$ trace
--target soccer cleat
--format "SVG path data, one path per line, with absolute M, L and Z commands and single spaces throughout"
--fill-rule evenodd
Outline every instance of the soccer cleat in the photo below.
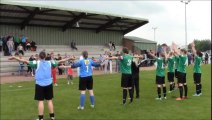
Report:
M 165 97 L 163 97 L 163 99 L 168 99 Z
M 162 98 L 155 98 L 155 100 L 162 100 Z
M 200 94 L 196 94 L 196 93 L 192 96 L 200 96 Z
M 66 83 L 69 85 L 69 82 Z
M 172 91 L 168 91 L 168 93 L 172 93 Z
M 177 101 L 180 101 L 185 99 L 178 97 L 180 98 L 176 98 Z
M 78 106 L 77 110 L 78 109 L 79 110 L 83 110 L 84 108 L 85 107 Z
M 203 95 L 201 94 L 203 93 L 199 93 L 199 96 Z
M 90 105 L 91 109 L 92 108 L 96 107 L 94 105 Z
M 58 86 L 57 82 L 56 84 L 55 82 L 54 86 Z

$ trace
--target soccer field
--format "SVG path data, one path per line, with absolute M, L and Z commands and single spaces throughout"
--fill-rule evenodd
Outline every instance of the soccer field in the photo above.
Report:
M 157 96 L 155 81 L 155 71 L 140 71 L 140 99 L 135 99 L 133 103 L 125 106 L 122 105 L 122 90 L 120 86 L 120 74 L 110 74 L 106 75 L 94 76 L 95 109 L 90 108 L 90 99 L 88 94 L 86 94 L 86 98 L 85 109 L 82 111 L 77 110 L 77 106 L 79 105 L 79 100 L 80 94 L 78 90 L 78 78 L 74 79 L 74 85 L 66 85 L 66 79 L 58 79 L 59 86 L 54 87 L 54 102 L 55 118 L 59 120 L 86 119 L 106 119 L 104 120 L 113 119 L 124 119 L 128 120 L 133 119 L 168 119 L 166 120 L 175 119 L 191 119 L 195 120 L 200 119 L 211 119 L 211 65 L 202 65 L 202 83 L 203 89 L 202 91 L 203 95 L 199 97 L 195 97 L 191 96 L 195 93 L 195 86 L 193 83 L 193 74 L 192 70 L 193 66 L 187 68 L 187 72 L 188 94 L 189 99 L 182 101 L 176 101 L 175 98 L 179 96 L 179 91 L 177 90 L 172 93 L 167 93 L 167 100 L 157 101 L 155 99 Z M 24 120 L 35 120 L 37 117 L 37 102 L 33 100 L 34 98 L 34 82 L 21 82 L 19 83 L 9 84 L 5 84 L 1 85 L 1 110 L 0 119 L 3 120 L 15 119 Z M 49 119 L 48 110 L 45 104 L 45 110 L 44 119 Z M 169 90 L 169 85 L 166 79 L 167 91 Z

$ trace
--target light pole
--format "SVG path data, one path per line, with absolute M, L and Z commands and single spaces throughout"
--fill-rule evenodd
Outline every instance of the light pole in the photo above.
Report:
M 154 31 L 154 42 L 155 40 L 155 32 L 157 28 L 158 27 L 152 27 L 152 28 Z
M 184 0 L 180 1 L 185 4 L 185 48 L 188 49 L 187 44 L 187 25 L 186 12 L 186 5 L 192 0 L 182 1 Z

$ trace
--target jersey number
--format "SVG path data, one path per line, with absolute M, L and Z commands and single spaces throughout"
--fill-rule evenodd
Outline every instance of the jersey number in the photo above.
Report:
M 132 61 L 130 60 L 128 60 L 127 66 L 131 66 Z
M 88 66 L 86 66 L 86 71 L 88 74 Z

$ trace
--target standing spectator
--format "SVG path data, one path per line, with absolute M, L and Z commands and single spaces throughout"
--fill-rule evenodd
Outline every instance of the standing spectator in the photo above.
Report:
M 10 36 L 7 42 L 7 44 L 9 51 L 9 55 L 12 55 L 12 53 L 14 46 L 13 38 L 14 37 Z
M 99 57 L 99 62 L 102 63 L 103 63 L 104 59 L 101 53 Z M 100 65 L 99 70 L 103 70 L 103 66 L 101 66 Z
M 0 37 L 0 53 L 2 51 L 3 41 L 3 37 Z
M 23 47 L 20 43 L 17 49 L 18 53 L 22 53 L 20 54 L 24 55 L 23 48 Z
M 18 46 L 21 42 L 20 37 L 16 35 L 14 37 L 14 48 L 16 51 Z
M 63 71 L 61 67 L 60 69 L 58 66 L 58 69 L 59 75 L 62 75 Z M 62 59 L 62 58 L 60 54 L 58 54 L 57 62 L 58 61 Z M 60 63 L 60 64 L 57 65 L 60 66 L 64 63 Z
M 111 52 L 112 48 L 112 42 L 110 41 L 108 45 L 109 45 L 109 49 Z
M 117 59 L 116 61 L 116 65 L 115 70 L 116 72 L 120 72 L 120 60 Z M 114 55 L 117 57 L 119 57 L 121 55 L 119 51 L 116 51 L 118 52 Z
M 116 48 L 115 46 L 115 42 L 112 42 L 112 45 L 114 52 Z
M 208 53 L 205 53 L 205 64 L 208 64 L 208 60 L 209 56 Z
M 103 60 L 104 69 L 104 73 L 107 74 L 108 72 L 108 64 L 109 60 L 105 58 L 109 57 L 108 56 L 107 52 L 106 50 L 104 56 L 103 54 L 104 62 Z
M 27 73 L 30 72 L 31 76 L 34 76 L 32 69 L 32 68 L 29 64 L 28 67 Z M 35 59 L 33 55 L 31 55 L 29 59 L 29 61 L 34 61 Z
M 26 50 L 26 42 L 27 38 L 23 35 L 22 36 L 21 41 L 24 51 Z
M 73 51 L 74 49 L 78 50 L 76 46 L 76 43 L 72 41 L 71 43 L 71 47 Z

